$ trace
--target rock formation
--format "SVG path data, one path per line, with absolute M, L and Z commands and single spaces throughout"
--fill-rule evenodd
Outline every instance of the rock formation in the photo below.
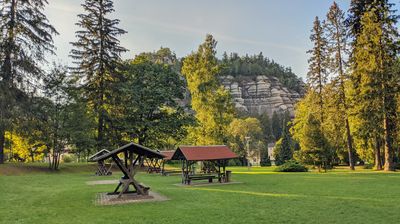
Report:
M 238 111 L 254 115 L 258 115 L 266 113 L 271 117 L 275 111 L 281 113 L 288 110 L 293 117 L 294 113 L 294 105 L 302 96 L 302 94 L 292 90 L 289 90 L 281 84 L 277 78 L 273 77 L 269 77 L 262 75 L 249 77 L 239 76 L 241 77 L 225 76 L 221 77 L 221 81 L 225 88 L 229 89 L 236 107 Z

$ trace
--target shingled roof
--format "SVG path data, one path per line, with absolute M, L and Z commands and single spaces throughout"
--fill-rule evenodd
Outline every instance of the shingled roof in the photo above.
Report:
M 96 158 L 108 153 L 110 152 L 106 149 L 103 149 L 98 152 L 89 157 L 89 161 L 94 161 L 95 158 L 96 160 Z
M 150 149 L 144 146 L 137 144 L 133 143 L 129 143 L 129 144 L 123 146 L 110 152 L 92 159 L 94 161 L 98 161 L 107 159 L 113 156 L 125 151 L 130 152 L 132 152 L 138 155 L 142 155 L 147 157 L 148 158 L 156 158 L 160 159 L 164 158 L 164 155 L 156 151 Z
M 238 156 L 233 152 L 227 146 L 223 145 L 217 145 L 213 146 L 179 146 L 173 155 L 171 159 L 174 160 L 179 160 L 198 161 L 202 161 L 221 160 L 237 158 Z
M 165 160 L 171 160 L 173 155 L 174 155 L 175 151 L 176 150 L 169 150 L 165 151 L 161 151 L 159 152 L 165 156 L 164 159 Z

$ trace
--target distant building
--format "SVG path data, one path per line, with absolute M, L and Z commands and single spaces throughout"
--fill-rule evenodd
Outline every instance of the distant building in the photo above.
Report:
M 247 157 L 247 159 L 249 162 L 251 166 L 260 166 L 261 164 L 261 152 L 258 150 L 254 151 L 251 151 Z

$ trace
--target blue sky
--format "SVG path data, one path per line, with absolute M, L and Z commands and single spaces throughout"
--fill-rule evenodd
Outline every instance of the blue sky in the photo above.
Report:
M 254 54 L 261 52 L 266 56 L 286 66 L 291 67 L 298 76 L 305 77 L 308 68 L 306 51 L 311 47 L 309 40 L 310 31 L 315 16 L 324 17 L 333 1 L 329 0 L 190 0 L 115 0 L 115 13 L 111 16 L 121 20 L 120 27 L 129 32 L 121 38 L 121 44 L 131 50 L 122 57 L 131 58 L 142 51 L 155 51 L 162 46 L 171 48 L 180 58 L 197 49 L 207 33 L 214 35 L 218 42 L 217 50 L 219 57 L 224 51 L 231 52 Z M 80 5 L 84 0 L 50 0 L 50 5 L 45 9 L 50 21 L 61 34 L 55 38 L 55 44 L 57 48 L 57 61 L 66 64 L 72 61 L 67 57 L 72 46 L 68 43 L 75 40 L 74 32 L 78 29 L 74 24 L 78 21 L 77 14 L 82 12 Z M 350 0 L 336 0 L 343 10 L 347 10 Z

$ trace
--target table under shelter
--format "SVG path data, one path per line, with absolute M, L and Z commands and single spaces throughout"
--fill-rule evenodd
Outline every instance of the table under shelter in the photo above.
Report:
M 179 146 L 171 158 L 173 160 L 180 160 L 182 163 L 182 184 L 186 184 L 190 185 L 192 180 L 207 180 L 211 183 L 214 179 L 218 179 L 219 183 L 225 182 L 229 182 L 230 177 L 229 176 L 230 172 L 226 172 L 226 165 L 230 159 L 238 158 L 239 157 L 226 146 L 224 145 L 219 145 L 217 146 Z M 197 162 L 201 162 L 202 166 L 200 173 L 196 173 L 194 166 Z
M 135 176 L 143 165 L 145 159 L 150 158 L 150 159 L 154 158 L 161 159 L 165 156 L 156 151 L 150 149 L 141 145 L 133 143 L 128 144 L 123 146 L 108 153 L 95 158 L 94 161 L 103 161 L 112 158 L 115 163 L 124 175 L 121 178 L 116 188 L 112 194 L 118 194 L 118 197 L 120 197 L 124 194 L 131 193 L 136 193 L 139 195 L 148 195 L 149 187 L 145 186 L 137 181 L 135 178 Z M 130 185 L 134 186 L 134 191 L 129 190 Z M 118 156 L 122 154 L 122 159 Z M 122 187 L 121 191 L 118 190 Z
M 112 166 L 112 164 L 106 164 L 106 161 L 104 160 L 101 160 L 97 161 L 97 165 L 98 163 L 97 169 L 95 174 L 98 176 L 103 176 L 112 175 L 112 170 L 111 172 Z M 89 157 L 89 161 L 93 162 L 97 158 L 108 153 L 109 153 L 109 151 L 105 149 L 103 149 Z

